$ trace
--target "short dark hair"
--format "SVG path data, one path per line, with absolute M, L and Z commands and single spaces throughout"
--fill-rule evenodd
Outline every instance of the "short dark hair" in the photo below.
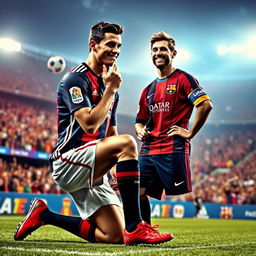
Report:
M 107 33 L 122 34 L 124 30 L 125 29 L 121 26 L 117 24 L 105 22 L 101 21 L 102 22 L 97 23 L 91 27 L 90 32 L 89 38 L 89 42 L 92 40 L 96 41 L 98 44 L 104 38 L 104 34 Z
M 151 47 L 152 49 L 152 46 L 155 42 L 164 40 L 168 42 L 169 45 L 168 45 L 171 51 L 175 50 L 176 43 L 175 42 L 175 41 L 172 36 L 167 33 L 163 31 L 160 31 L 160 32 L 153 34 L 150 39 Z

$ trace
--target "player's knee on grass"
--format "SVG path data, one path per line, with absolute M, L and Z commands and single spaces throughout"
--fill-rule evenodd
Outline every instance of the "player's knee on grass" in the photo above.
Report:
M 106 242 L 109 243 L 113 243 L 118 244 L 123 243 L 123 231 L 120 232 L 116 231 L 112 230 L 114 231 L 108 232 L 110 233 L 105 234 L 107 242 L 106 240 Z
M 123 235 L 121 236 L 111 237 L 110 239 L 110 243 L 118 244 L 122 244 L 123 242 Z

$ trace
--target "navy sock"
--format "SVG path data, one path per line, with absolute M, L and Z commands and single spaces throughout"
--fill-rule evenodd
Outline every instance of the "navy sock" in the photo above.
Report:
M 128 232 L 133 232 L 136 228 L 138 223 L 142 221 L 140 212 L 139 191 L 139 176 L 138 161 L 134 159 L 133 160 L 129 160 L 118 162 L 116 168 L 116 174 L 117 178 L 118 186 L 121 196 L 123 204 L 125 221 L 125 227 Z
M 83 220 L 79 217 L 61 215 L 50 211 L 51 210 L 45 209 L 40 215 L 41 220 L 46 224 L 48 224 L 61 228 L 89 241 L 94 242 L 95 240 L 95 225 L 91 223 L 87 220 Z
M 151 212 L 149 200 L 147 196 L 148 195 L 141 195 L 140 198 L 140 206 L 142 218 L 144 221 L 150 224 L 151 224 Z

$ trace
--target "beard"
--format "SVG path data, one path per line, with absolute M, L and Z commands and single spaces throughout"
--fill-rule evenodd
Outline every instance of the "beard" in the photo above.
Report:
M 161 70 L 162 69 L 170 64 L 170 60 L 168 56 L 162 55 L 161 56 L 157 56 L 153 58 L 153 62 L 156 67 Z M 156 60 L 158 59 L 156 58 L 162 58 L 164 59 L 164 63 L 158 64 L 157 64 Z

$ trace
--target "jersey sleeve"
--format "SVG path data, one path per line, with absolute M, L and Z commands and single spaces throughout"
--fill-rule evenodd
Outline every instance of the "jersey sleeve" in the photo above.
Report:
M 184 81 L 184 90 L 187 97 L 191 103 L 195 106 L 199 105 L 202 102 L 206 100 L 210 100 L 210 98 L 207 94 L 199 84 L 197 80 L 192 76 L 188 74 L 187 73 L 186 78 Z
M 119 101 L 119 97 L 118 93 L 116 93 L 115 98 L 114 104 L 111 112 L 110 126 L 117 126 L 117 106 Z
M 76 74 L 72 75 L 73 74 L 66 74 L 60 84 L 59 91 L 59 95 L 65 103 L 71 113 L 73 113 L 77 110 L 84 107 L 92 107 L 90 97 L 91 99 L 91 94 L 90 92 L 91 90 L 89 81 L 83 78 Z
M 142 123 L 144 126 L 147 123 L 150 118 L 149 114 L 149 110 L 146 96 L 147 92 L 146 87 L 142 92 L 139 102 L 137 115 L 136 116 L 136 122 L 134 123 Z

